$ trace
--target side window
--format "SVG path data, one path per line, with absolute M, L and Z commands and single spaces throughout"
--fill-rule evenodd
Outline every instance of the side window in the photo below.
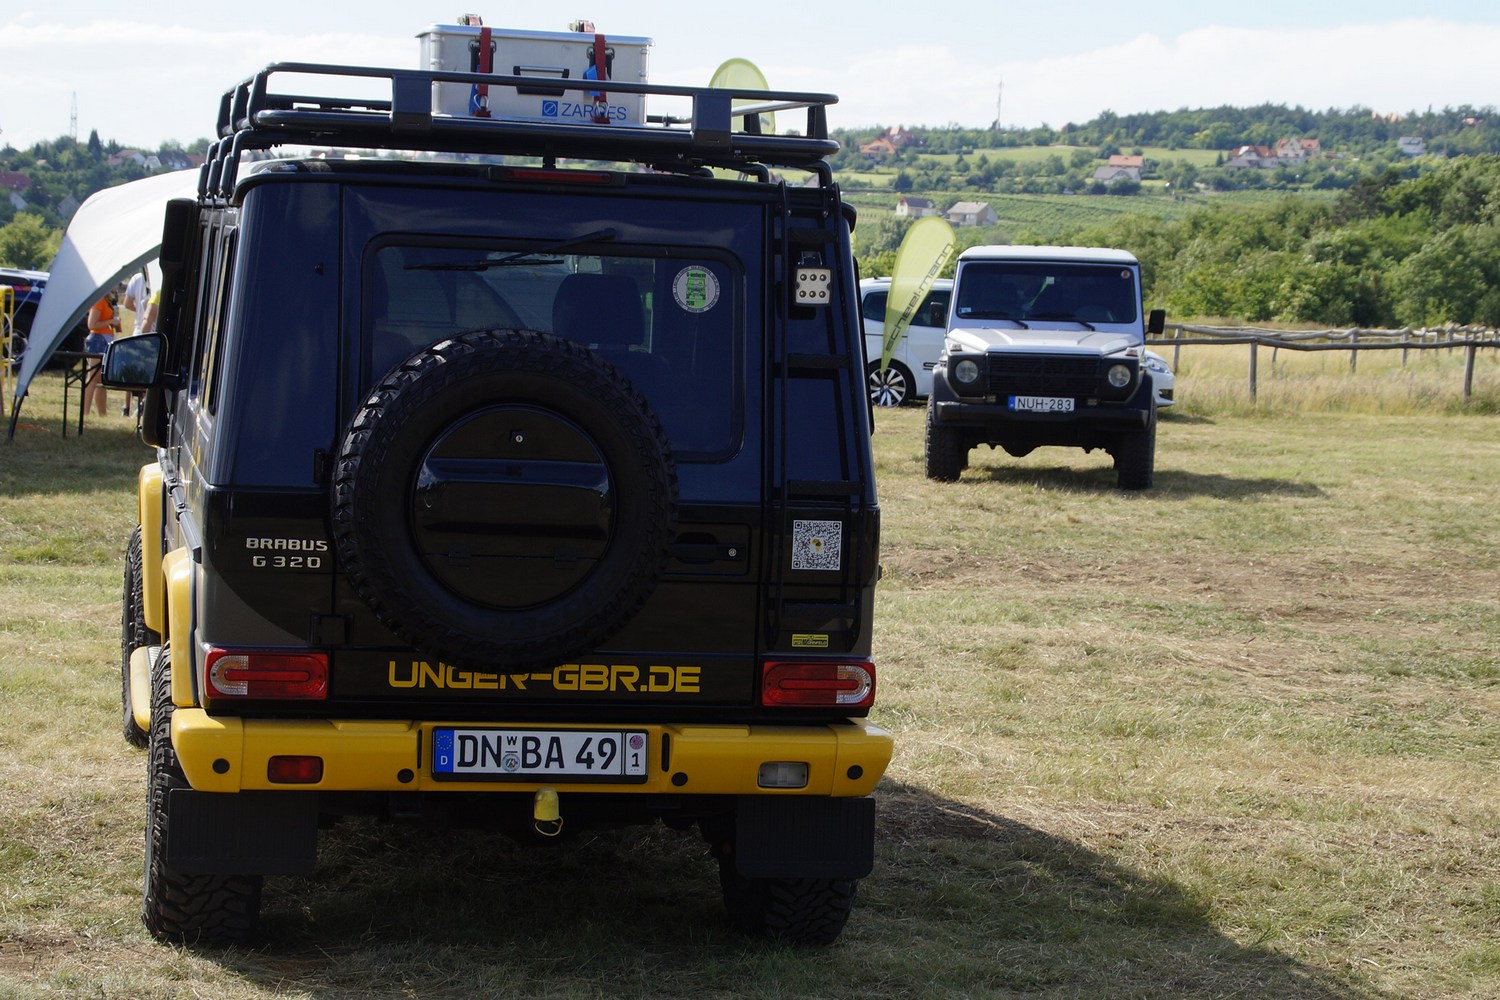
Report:
M 237 244 L 237 229 L 229 229 L 224 233 L 218 271 L 214 281 L 215 288 L 212 314 L 205 317 L 208 321 L 207 342 L 204 360 L 203 383 L 208 410 L 213 413 L 217 407 L 219 378 L 218 371 L 223 335 L 226 330 L 233 270 Z
M 862 302 L 862 313 L 864 318 L 879 323 L 883 323 L 885 316 L 888 292 L 881 290 L 871 292 L 864 296 Z
M 191 348 L 186 360 L 187 398 L 195 400 L 201 397 L 204 357 L 208 350 L 208 330 L 221 251 L 219 223 L 209 221 L 204 223 L 201 237 L 203 250 L 199 259 L 196 280 L 196 292 L 193 311 Z
M 949 303 L 951 296 L 951 290 L 943 289 L 930 292 L 922 306 L 915 321 L 916 325 L 921 325 L 941 328 L 946 327 L 948 317 Z

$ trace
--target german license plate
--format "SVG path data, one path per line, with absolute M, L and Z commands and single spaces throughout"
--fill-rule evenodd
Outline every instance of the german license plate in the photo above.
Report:
M 643 731 L 617 730 L 563 730 L 476 728 L 438 728 L 434 730 L 432 772 L 435 779 L 478 778 L 488 780 L 553 780 L 641 782 L 646 779 L 647 734 Z
M 1009 408 L 1013 411 L 1037 412 L 1046 413 L 1064 413 L 1073 412 L 1075 401 L 1070 397 L 1009 396 Z

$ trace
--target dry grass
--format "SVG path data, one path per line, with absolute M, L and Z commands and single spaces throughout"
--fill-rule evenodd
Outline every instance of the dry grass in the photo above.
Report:
M 1460 348 L 1413 350 L 1359 350 L 1351 372 L 1351 352 L 1338 350 L 1310 352 L 1258 347 L 1256 397 L 1250 399 L 1249 345 L 1195 345 L 1173 350 L 1168 343 L 1154 348 L 1170 360 L 1178 377 L 1178 397 L 1187 413 L 1284 414 L 1315 412 L 1351 412 L 1398 415 L 1423 414 L 1500 414 L 1500 351 L 1482 348 L 1477 352 L 1470 401 L 1463 400 L 1464 350 Z
M 897 758 L 880 791 L 879 864 L 841 942 L 806 953 L 738 938 L 721 917 L 711 866 L 696 839 L 656 829 L 583 837 L 561 852 L 526 848 L 481 832 L 442 833 L 358 823 L 327 833 L 315 876 L 268 880 L 266 942 L 254 951 L 178 950 L 153 943 L 137 923 L 142 759 L 117 737 L 116 595 L 134 465 L 141 460 L 118 417 L 65 442 L 57 434 L 56 399 L 38 398 L 16 443 L 0 446 L 0 693 L 8 709 L 0 765 L 0 996 L 396 997 L 400 996 L 1474 998 L 1500 995 L 1500 771 L 1500 521 L 1500 427 L 1493 417 L 1216 411 L 1198 395 L 1202 371 L 1184 363 L 1184 405 L 1161 425 L 1157 490 L 1119 494 L 1105 457 L 1046 448 L 1021 461 L 984 451 L 958 484 L 931 484 L 920 476 L 921 411 L 880 412 L 876 443 L 884 521 L 877 647 L 882 682 L 877 719 L 897 733 Z

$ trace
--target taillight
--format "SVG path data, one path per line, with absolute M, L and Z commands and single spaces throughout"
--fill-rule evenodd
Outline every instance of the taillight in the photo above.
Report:
M 860 660 L 856 661 L 786 661 L 768 662 L 763 665 L 762 690 L 762 704 L 768 707 L 786 707 L 791 706 L 857 708 L 868 707 L 874 702 L 875 672 L 873 662 Z
M 241 652 L 210 648 L 206 660 L 206 673 L 210 693 L 213 697 L 252 699 L 290 699 L 307 700 L 326 699 L 328 692 L 328 663 L 326 654 L 307 653 Z

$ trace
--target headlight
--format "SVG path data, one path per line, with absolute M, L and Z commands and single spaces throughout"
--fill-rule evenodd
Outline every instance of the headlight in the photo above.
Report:
M 1132 371 L 1128 365 L 1117 364 L 1110 367 L 1107 373 L 1107 380 L 1113 388 L 1120 389 L 1129 385 L 1132 379 Z
M 968 386 L 978 380 L 980 373 L 979 365 L 972 359 L 964 359 L 957 362 L 954 369 L 954 376 L 957 381 Z

